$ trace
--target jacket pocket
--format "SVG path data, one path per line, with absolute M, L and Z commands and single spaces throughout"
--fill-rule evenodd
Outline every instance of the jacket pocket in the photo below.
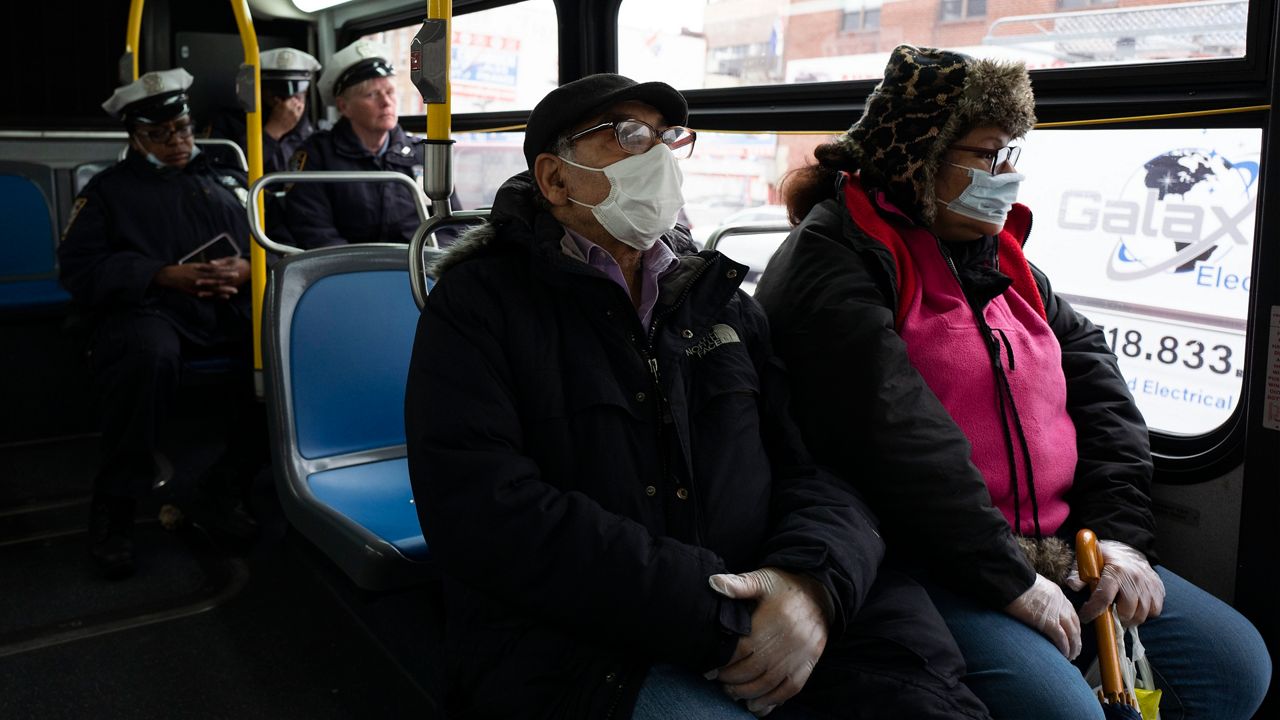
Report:
M 745 345 L 739 341 L 735 332 L 731 341 L 718 343 L 700 353 L 692 352 L 689 361 L 693 369 L 694 386 L 691 390 L 691 408 L 695 415 L 716 411 L 728 406 L 743 408 L 749 406 L 754 414 L 756 399 L 760 391 L 759 377 Z M 725 338 L 727 334 L 723 328 L 733 332 L 729 326 L 716 325 L 707 337 Z M 709 343 L 705 339 L 693 347 L 703 350 Z

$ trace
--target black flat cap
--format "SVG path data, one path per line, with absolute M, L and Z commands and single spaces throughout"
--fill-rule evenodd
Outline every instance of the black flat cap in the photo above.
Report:
M 660 111 L 669 125 L 684 125 L 688 118 L 688 107 L 685 98 L 671 86 L 661 82 L 638 83 L 622 75 L 602 73 L 588 76 L 563 85 L 545 96 L 532 111 L 528 120 L 523 148 L 528 165 L 532 169 L 537 155 L 547 150 L 557 136 L 574 125 L 615 104 L 626 101 L 641 101 Z

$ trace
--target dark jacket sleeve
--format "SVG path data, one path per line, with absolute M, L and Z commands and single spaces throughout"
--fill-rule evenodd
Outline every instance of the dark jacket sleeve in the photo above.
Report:
M 451 268 L 432 291 L 419 324 L 406 392 L 406 427 L 410 475 L 424 533 L 433 554 L 447 574 L 496 601 L 576 635 L 697 668 L 710 669 L 726 661 L 737 638 L 725 630 L 724 618 L 744 618 L 748 606 L 719 596 L 708 586 L 709 575 L 727 571 L 723 560 L 709 550 L 651 535 L 641 524 L 606 510 L 584 493 L 559 489 L 574 486 L 572 477 L 546 482 L 534 460 L 522 451 L 523 425 L 515 399 L 511 361 L 504 346 L 502 290 L 486 285 L 485 268 L 471 262 Z
M 326 183 L 293 183 L 286 194 L 285 211 L 289 235 L 301 248 L 308 249 L 347 244 L 348 240 L 342 237 L 337 230 L 334 212 L 329 194 L 333 185 Z M 304 171 L 319 171 L 331 169 L 327 165 L 323 150 L 316 144 L 307 142 L 295 155 L 291 163 L 293 169 Z
M 1155 525 L 1150 496 L 1153 469 L 1147 428 L 1102 331 L 1053 292 L 1047 277 L 1033 266 L 1033 274 L 1045 300 L 1047 319 L 1062 348 L 1062 362 L 1067 388 L 1067 408 L 1076 429 L 1078 458 L 1072 487 L 1066 497 L 1072 510 L 1059 534 L 1070 539 L 1081 527 L 1093 530 L 1099 538 L 1121 541 L 1144 553 L 1154 562 Z
M 972 463 L 968 440 L 910 361 L 894 322 L 895 292 L 887 252 L 866 239 L 857 248 L 846 237 L 854 233 L 846 212 L 832 200 L 816 207 L 774 256 L 756 292 L 768 314 L 778 351 L 791 373 L 795 414 L 809 448 L 819 462 L 855 485 L 882 521 L 890 551 L 899 548 L 956 591 L 1002 608 L 1031 586 L 1035 574 L 1017 546 L 1007 522 L 991 502 L 982 474 Z
M 743 295 L 748 307 L 744 324 L 748 329 L 748 343 L 760 381 L 760 409 L 763 440 L 772 465 L 771 532 L 764 545 L 762 565 L 806 574 L 822 584 L 832 602 L 833 616 L 831 636 L 839 636 L 860 609 L 873 582 L 885 550 L 873 516 L 853 487 L 815 466 L 804 447 L 800 434 L 792 419 L 785 367 L 772 351 L 767 321 L 757 302 Z
M 109 204 L 96 184 L 92 184 L 76 199 L 77 208 L 58 250 L 61 282 L 77 302 L 87 307 L 132 306 L 142 303 L 155 275 L 165 266 L 165 262 L 136 251 L 119 249 L 113 241 L 116 230 L 113 226 Z

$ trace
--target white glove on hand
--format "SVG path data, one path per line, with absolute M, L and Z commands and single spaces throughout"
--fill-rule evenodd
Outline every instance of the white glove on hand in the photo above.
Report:
M 1045 635 L 1067 659 L 1074 660 L 1081 652 L 1080 620 L 1070 602 L 1056 583 L 1041 575 L 1037 574 L 1033 585 L 1004 609 L 1006 613 Z
M 1099 539 L 1098 548 L 1104 562 L 1097 587 L 1079 611 L 1080 620 L 1086 623 L 1095 619 L 1114 602 L 1117 607 L 1117 618 L 1125 628 L 1139 625 L 1149 618 L 1161 614 L 1165 592 L 1163 582 L 1142 553 L 1122 542 Z M 1077 591 L 1085 589 L 1086 585 L 1078 576 L 1078 570 L 1073 570 L 1066 580 L 1067 586 Z
M 801 690 L 819 659 L 827 642 L 826 590 L 812 579 L 773 568 L 764 568 L 743 574 L 722 574 L 711 576 L 708 581 L 715 591 L 729 598 L 757 600 L 757 604 L 752 613 L 752 630 L 750 635 L 740 638 L 734 654 L 727 665 L 707 674 L 708 679 L 718 679 L 732 698 L 747 700 L 747 710 L 762 718 Z

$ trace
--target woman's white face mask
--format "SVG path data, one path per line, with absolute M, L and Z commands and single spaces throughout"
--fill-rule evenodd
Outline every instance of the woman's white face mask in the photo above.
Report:
M 570 201 L 590 209 L 601 226 L 620 242 L 641 251 L 650 249 L 661 236 L 675 226 L 678 213 L 685 203 L 681 190 L 683 177 L 677 160 L 665 144 L 659 144 L 642 154 L 630 156 L 602 168 L 585 166 L 561 157 L 564 162 L 580 169 L 604 173 L 610 184 L 610 191 L 604 200 L 594 206 L 569 197 Z
M 986 171 L 953 163 L 948 163 L 967 172 L 970 178 L 970 183 L 963 192 L 950 202 L 935 201 L 960 215 L 985 223 L 1002 226 L 1017 196 L 1020 184 L 1025 179 L 1025 175 L 1014 172 L 995 175 Z

